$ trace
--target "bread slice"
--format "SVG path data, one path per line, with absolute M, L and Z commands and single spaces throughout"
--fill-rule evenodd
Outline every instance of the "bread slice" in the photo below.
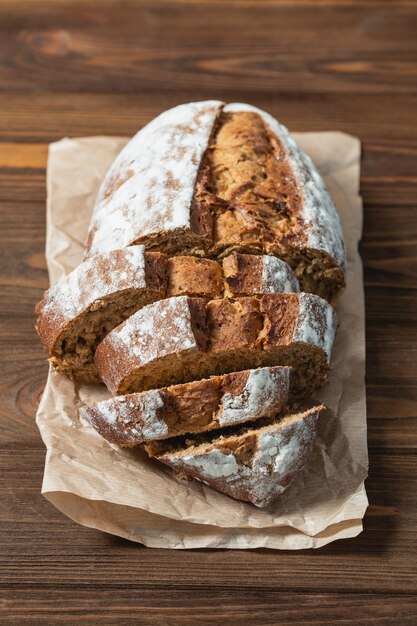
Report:
M 311 160 L 300 148 L 284 126 L 265 112 L 247 104 L 209 101 L 182 105 L 163 113 L 135 135 L 118 156 L 103 182 L 96 201 L 89 233 L 88 255 L 142 242 L 147 248 L 165 252 L 171 255 L 190 255 L 221 259 L 232 251 L 270 254 L 283 258 L 296 272 L 303 291 L 315 293 L 331 301 L 344 287 L 346 262 L 343 236 L 337 211 L 319 174 Z
M 38 332 L 45 347 L 51 363 L 61 372 L 76 380 L 86 382 L 99 382 L 100 378 L 93 361 L 96 347 L 109 332 L 132 314 L 150 302 L 172 296 L 185 294 L 209 300 L 222 297 L 225 293 L 231 297 L 237 294 L 259 294 L 276 290 L 297 289 L 297 280 L 289 267 L 283 262 L 273 257 L 233 254 L 233 260 L 225 258 L 222 265 L 213 260 L 184 256 L 168 258 L 162 253 L 146 252 L 144 246 L 133 246 L 95 256 L 81 264 L 71 273 L 45 292 L 43 300 L 36 307 Z
M 95 349 L 106 334 L 140 308 L 164 296 L 166 289 L 165 256 L 159 253 L 145 252 L 144 246 L 133 246 L 125 249 L 97 255 L 79 265 L 76 269 L 45 292 L 43 299 L 36 307 L 37 321 L 37 330 L 47 352 L 50 361 L 57 370 L 73 379 L 89 383 L 100 381 L 94 362 Z
M 317 425 L 320 414 L 326 409 L 320 405 L 303 412 L 267 420 L 265 425 L 258 427 L 258 423 L 242 428 L 235 432 L 217 432 L 214 436 L 210 433 L 206 436 L 191 441 L 184 438 L 178 440 L 149 444 L 145 446 L 149 454 L 183 475 L 194 478 L 233 498 L 250 502 L 259 507 L 269 506 L 290 486 L 304 469 L 309 459 L 317 437 Z
M 264 366 L 286 365 L 294 367 L 291 384 L 294 393 L 307 393 L 325 384 L 336 326 L 336 318 L 333 307 L 314 294 L 296 294 L 267 294 L 258 299 L 250 297 L 232 300 L 218 299 L 207 303 L 202 299 L 183 296 L 170 298 L 144 307 L 107 335 L 97 348 L 95 362 L 102 379 L 113 395 L 126 394 L 196 380 L 213 375 Z
M 124 447 L 132 447 L 147 441 L 157 440 L 192 433 L 198 433 L 274 415 L 279 412 L 288 402 L 290 367 L 268 367 L 232 373 L 175 386 L 117 397 L 81 408 L 79 413 L 108 441 Z
M 260 296 L 267 293 L 285 293 L 300 292 L 299 282 L 295 274 L 288 264 L 276 257 L 268 255 L 255 255 L 236 253 L 232 253 L 224 258 L 221 264 L 214 260 L 188 256 L 176 256 L 167 260 L 168 284 L 167 296 L 186 295 L 211 299 L 226 297 L 232 298 L 247 295 Z

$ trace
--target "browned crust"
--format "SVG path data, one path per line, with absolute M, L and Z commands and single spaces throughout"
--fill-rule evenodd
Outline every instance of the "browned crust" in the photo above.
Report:
M 236 372 L 179 385 L 117 397 L 107 401 L 93 404 L 80 409 L 80 413 L 106 440 L 124 447 L 131 447 L 146 441 L 170 438 L 189 433 L 198 433 L 219 428 L 220 421 L 225 425 L 248 421 L 275 414 L 287 403 L 289 390 L 289 367 L 272 367 L 252 372 L 267 377 L 268 383 L 263 389 L 263 396 L 258 398 L 256 385 L 250 377 L 251 371 Z M 164 428 L 158 430 L 160 423 Z
M 158 443 L 144 446 L 148 453 L 181 474 L 198 480 L 235 499 L 246 501 L 260 507 L 269 506 L 293 483 L 305 467 L 311 455 L 317 436 L 317 427 L 319 416 L 327 409 L 322 405 L 312 408 L 300 414 L 287 416 L 283 419 L 279 417 L 266 426 L 257 429 L 255 423 L 241 433 L 221 436 L 217 433 L 216 437 L 206 443 L 195 446 L 186 442 L 180 448 L 160 453 Z M 210 465 L 205 466 L 203 462 L 193 463 L 194 460 L 207 458 L 213 451 L 235 460 L 234 473 L 227 472 L 225 476 L 210 474 Z M 258 452 L 262 445 L 261 436 L 266 432 L 277 434 L 275 455 L 271 457 L 270 465 L 264 465 L 260 470 L 255 464 Z M 291 439 L 298 442 L 298 452 L 292 463 L 286 466 L 276 466 L 275 461 L 279 456 L 281 446 L 286 445 Z
M 167 260 L 168 287 L 166 295 L 168 297 L 182 295 L 188 295 L 198 297 L 214 298 L 223 296 L 224 286 L 222 268 L 216 261 L 187 256 L 178 256 Z
M 222 113 L 218 131 L 207 151 L 205 157 L 210 174 L 210 186 L 205 190 L 214 197 L 213 206 L 219 200 L 227 203 L 227 210 L 220 206 L 215 219 L 215 245 L 218 250 L 227 249 L 230 245 L 254 246 L 258 249 L 264 250 L 277 240 L 299 246 L 305 245 L 307 238 L 301 214 L 300 200 L 292 170 L 286 160 L 280 156 L 284 153 L 279 140 L 271 134 L 260 116 L 254 112 L 241 111 L 233 113 Z
M 291 343 L 294 333 L 298 318 L 300 306 L 299 298 L 294 294 L 280 294 L 279 299 L 267 296 L 263 296 L 260 300 L 259 304 L 264 322 L 261 337 L 264 349 L 278 345 L 287 345 Z
M 161 320 L 161 302 L 148 306 L 145 318 L 139 313 L 109 334 L 99 346 L 96 353 L 96 364 L 103 380 L 113 394 L 129 393 L 173 383 L 186 382 L 195 378 L 263 365 L 293 365 L 311 362 L 311 381 L 305 381 L 306 392 L 311 384 L 323 385 L 328 367 L 327 356 L 323 349 L 314 345 L 308 346 L 299 337 L 293 339 L 299 318 L 301 298 L 300 294 L 271 294 L 259 300 L 255 298 L 238 298 L 232 301 L 221 299 L 206 303 L 203 299 L 186 298 L 187 318 L 191 317 L 195 341 L 191 344 L 178 337 L 178 323 L 182 323 L 176 311 L 177 301 L 182 299 L 170 298 L 171 312 Z M 153 324 L 152 332 L 158 339 L 152 339 L 149 349 L 140 337 L 141 327 Z M 294 374 L 295 384 L 303 388 L 303 370 Z M 173 354 L 170 342 L 174 334 L 179 347 Z M 125 339 L 120 343 L 121 331 Z M 142 382 L 136 382 L 137 373 Z M 148 371 L 153 373 L 148 381 Z M 182 300 L 181 309 L 185 306 Z
M 210 337 L 210 349 L 213 353 L 250 348 L 254 347 L 263 324 L 263 322 L 259 307 L 259 301 L 254 298 L 247 297 L 231 301 L 224 299 L 213 300 L 207 304 L 207 315 L 208 333 Z
M 210 300 L 220 298 L 224 295 L 231 297 L 247 293 L 258 295 L 262 294 L 262 274 L 263 256 L 257 256 L 234 254 L 224 260 L 223 265 L 226 269 L 224 275 L 222 266 L 214 260 L 185 256 L 169 258 L 158 252 L 145 252 L 145 285 L 141 288 L 134 288 L 129 278 L 116 284 L 112 293 L 105 295 L 90 302 L 85 291 L 81 291 L 76 314 L 72 319 L 61 313 L 59 283 L 45 292 L 43 300 L 36 305 L 37 323 L 37 330 L 52 363 L 66 374 L 81 381 L 90 382 L 99 382 L 98 374 L 93 365 L 88 371 L 83 371 L 81 367 L 76 370 L 68 370 L 61 367 L 62 353 L 59 349 L 64 335 L 83 318 L 87 319 L 91 312 L 112 303 L 114 296 L 121 297 L 123 285 L 130 299 L 137 297 L 137 308 L 129 309 L 129 314 L 150 302 L 166 297 L 185 294 Z M 122 273 L 126 271 L 125 254 L 128 248 L 93 257 L 89 261 L 95 269 L 89 273 L 87 283 L 96 283 L 107 281 L 110 261 L 114 272 L 115 267 Z M 76 276 L 80 271 L 80 266 L 73 271 Z M 232 278 L 229 270 L 232 266 L 234 274 Z
M 226 290 L 225 295 L 232 297 L 242 295 L 260 294 L 263 290 L 263 257 L 258 255 L 239 254 L 234 252 L 227 257 L 223 259 L 222 265 L 225 278 L 225 286 Z

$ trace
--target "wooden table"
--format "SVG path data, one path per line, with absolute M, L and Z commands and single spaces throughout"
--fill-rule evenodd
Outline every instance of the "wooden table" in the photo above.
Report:
M 6 0 L 0 1 L 0 255 L 1 281 L 0 354 L 2 427 L 0 432 L 1 484 L 1 619 L 8 624 L 198 624 L 226 622 L 232 624 L 417 624 L 417 454 L 417 281 L 417 4 L 410 2 L 342 2 L 220 1 Z M 44 355 L 35 334 L 33 308 L 48 283 L 44 257 L 45 209 L 45 173 L 47 144 L 67 135 L 130 135 L 159 112 L 182 101 L 213 98 L 248 101 L 268 110 L 295 131 L 339 129 L 359 136 L 363 142 L 362 193 L 365 204 L 363 255 L 365 266 L 367 319 L 367 381 L 369 424 L 370 474 L 367 485 L 371 504 L 360 537 L 331 544 L 322 550 L 301 552 L 251 551 L 167 551 L 147 548 L 73 524 L 40 496 L 45 451 L 33 419 L 48 371 Z

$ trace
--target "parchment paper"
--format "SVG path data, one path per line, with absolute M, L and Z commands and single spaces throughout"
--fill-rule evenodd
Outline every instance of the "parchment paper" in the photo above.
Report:
M 257 548 L 296 549 L 322 546 L 334 540 L 357 535 L 362 531 L 362 519 L 368 503 L 364 486 L 368 465 L 366 439 L 366 411 L 364 377 L 365 353 L 362 267 L 357 247 L 362 228 L 362 203 L 359 195 L 360 145 L 358 139 L 338 132 L 300 134 L 295 137 L 317 165 L 340 212 L 348 250 L 347 289 L 336 305 L 340 326 L 334 347 L 330 383 L 317 397 L 330 408 L 329 416 L 321 420 L 317 445 L 304 473 L 273 507 L 262 509 L 233 500 L 196 481 L 180 481 L 166 468 L 136 449 L 122 449 L 102 439 L 89 425 L 78 419 L 78 408 L 84 403 L 110 397 L 105 387 L 77 385 L 55 372 L 50 372 L 37 415 L 37 423 L 47 449 L 42 493 L 59 509 L 78 523 L 155 547 L 176 548 Z M 124 138 L 93 137 L 78 139 L 64 139 L 50 146 L 48 164 L 47 239 L 46 254 L 51 283 L 70 271 L 81 261 L 91 212 L 98 187 L 113 159 L 126 142 Z

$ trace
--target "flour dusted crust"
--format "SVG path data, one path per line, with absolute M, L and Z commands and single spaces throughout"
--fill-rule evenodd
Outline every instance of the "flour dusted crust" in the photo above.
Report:
M 146 441 L 158 440 L 190 433 L 204 432 L 225 426 L 229 426 L 277 414 L 287 402 L 289 389 L 290 367 L 267 367 L 253 370 L 248 370 L 165 388 L 121 396 L 81 408 L 80 413 L 101 435 L 109 441 L 125 447 L 135 446 Z
M 146 389 L 163 386 L 170 383 L 169 376 L 165 371 L 164 366 L 168 362 L 173 379 L 178 378 L 181 373 L 181 366 L 191 358 L 195 358 L 206 349 L 208 340 L 205 327 L 205 303 L 204 299 L 179 296 L 159 301 L 145 307 L 130 317 L 107 336 L 98 347 L 95 356 L 95 363 L 103 381 L 114 395 L 129 392 L 129 379 L 136 368 L 140 368 L 143 372 L 141 388 Z M 156 365 L 156 371 L 151 379 L 146 369 L 152 370 Z M 155 375 L 162 381 L 158 386 L 153 384 Z
M 221 258 L 234 251 L 273 255 L 283 258 L 296 272 L 303 291 L 315 293 L 332 301 L 344 287 L 346 262 L 343 236 L 337 211 L 317 170 L 309 157 L 299 147 L 286 128 L 266 112 L 246 104 L 209 101 L 182 105 L 163 113 L 140 131 L 121 152 L 104 180 L 95 205 L 89 235 L 88 254 L 142 242 L 147 248 L 174 254 Z
M 223 269 L 225 280 L 225 296 L 232 297 L 247 295 L 256 295 L 270 293 L 300 292 L 299 281 L 292 270 L 287 263 L 276 257 L 267 255 L 257 255 L 241 254 L 234 252 L 227 256 L 222 262 Z
M 302 293 L 298 294 L 281 294 L 277 296 L 273 294 L 264 295 L 261 299 L 261 310 L 264 315 L 265 323 L 264 327 L 265 335 L 264 341 L 266 346 L 273 346 L 280 342 L 299 342 L 318 347 L 326 354 L 328 360 L 330 361 L 333 343 L 337 327 L 337 323 L 334 309 L 322 299 L 311 294 Z
M 177 295 L 187 295 L 211 299 L 248 294 L 258 296 L 265 292 L 285 290 L 288 285 L 284 277 L 293 273 L 282 261 L 269 257 L 233 254 L 234 273 L 232 279 L 227 269 L 228 257 L 223 262 L 223 266 L 215 260 L 186 256 L 167 257 L 163 253 L 146 252 L 142 245 L 122 249 L 91 257 L 47 291 L 36 309 L 38 317 L 37 328 L 52 364 L 61 372 L 80 381 L 99 382 L 99 376 L 93 361 L 95 349 L 107 333 L 136 311 L 153 301 Z M 264 268 L 272 262 L 278 262 L 281 271 L 265 276 Z M 235 288 L 239 286 L 239 294 Z
M 97 348 L 95 362 L 103 380 L 113 395 L 122 394 L 191 381 L 212 375 L 261 366 L 289 365 L 293 367 L 292 385 L 296 393 L 305 393 L 325 384 L 331 350 L 336 328 L 336 317 L 331 305 L 314 294 L 267 294 L 258 299 L 250 297 L 213 300 L 207 303 L 203 299 L 180 296 L 153 303 L 136 313 L 109 334 Z
M 221 105 L 220 101 L 207 101 L 181 105 L 162 113 L 143 128 L 131 139 L 115 160 L 104 180 L 97 197 L 90 226 L 87 253 L 89 255 L 142 242 L 160 244 L 166 252 L 177 237 L 181 237 L 182 241 L 199 246 L 201 239 L 205 234 L 205 229 L 198 221 L 194 222 L 191 207 L 195 183 L 200 163 Z
M 101 339 L 111 330 L 139 308 L 164 296 L 166 285 L 165 256 L 159 253 L 145 252 L 144 246 L 133 246 L 123 250 L 97 255 L 79 265 L 76 269 L 45 292 L 43 299 L 36 307 L 37 321 L 37 329 L 51 362 L 60 371 L 75 379 L 87 382 L 95 382 L 99 380 L 93 361 L 95 349 Z
M 240 434 L 219 436 L 205 443 L 190 445 L 186 442 L 170 451 L 161 450 L 156 446 L 146 446 L 149 453 L 160 461 L 177 471 L 200 481 L 233 498 L 250 502 L 259 507 L 269 506 L 290 486 L 304 469 L 312 451 L 317 435 L 317 421 L 325 407 L 320 405 L 302 413 L 287 416 L 260 428 L 255 425 Z
M 345 250 L 338 213 L 312 160 L 302 152 L 285 127 L 267 113 L 247 104 L 212 101 L 185 104 L 163 113 L 136 134 L 117 157 L 99 190 L 90 226 L 85 262 L 45 293 L 37 308 L 37 328 L 52 364 L 62 373 L 84 382 L 104 381 L 116 398 L 81 409 L 81 413 L 108 441 L 124 446 L 144 444 L 151 456 L 233 497 L 266 507 L 294 481 L 305 465 L 316 437 L 316 425 L 322 406 L 291 416 L 286 405 L 290 384 L 292 401 L 325 385 L 336 327 L 336 316 L 330 304 L 345 287 Z

